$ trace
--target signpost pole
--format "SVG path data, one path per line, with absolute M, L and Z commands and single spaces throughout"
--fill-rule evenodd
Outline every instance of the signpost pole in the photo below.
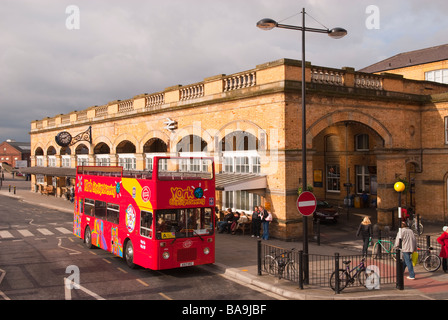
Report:
M 304 231 L 304 251 L 303 249 L 304 255 L 303 259 L 304 261 L 304 266 L 303 270 L 304 274 L 304 284 L 308 284 L 309 279 L 308 278 L 308 242 L 306 228 L 307 217 L 311 215 L 315 212 L 317 206 L 317 202 L 316 198 L 313 193 L 309 192 L 302 192 L 299 196 L 297 200 L 297 208 L 299 212 L 303 215 Z

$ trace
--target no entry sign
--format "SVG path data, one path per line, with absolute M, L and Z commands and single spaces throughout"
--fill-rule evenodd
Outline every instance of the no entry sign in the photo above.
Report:
M 316 198 L 313 193 L 309 192 L 304 192 L 299 195 L 299 196 L 297 200 L 297 208 L 299 212 L 300 213 L 305 216 L 309 216 L 313 214 L 316 210 L 317 204 Z

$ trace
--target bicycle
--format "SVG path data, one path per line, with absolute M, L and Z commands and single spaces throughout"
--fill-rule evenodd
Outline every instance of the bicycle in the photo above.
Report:
M 436 254 L 432 252 L 435 248 L 430 247 L 429 248 L 425 250 L 418 248 L 417 249 L 419 253 L 419 262 L 423 263 L 423 266 L 426 271 L 431 272 L 436 272 L 440 267 L 442 262 L 440 257 Z M 420 252 L 423 251 L 423 255 L 421 257 Z
M 361 262 L 356 266 L 350 270 L 350 265 L 351 261 L 343 261 L 344 266 L 345 264 L 345 269 L 340 269 L 337 271 L 339 275 L 339 290 L 341 291 L 346 288 L 350 284 L 355 283 L 356 278 L 361 286 L 365 286 L 367 277 L 365 263 L 365 258 L 362 258 Z M 330 286 L 332 290 L 336 291 L 336 271 L 334 271 L 330 277 Z
M 412 219 L 406 219 L 406 223 L 410 229 L 414 232 L 415 235 L 422 235 L 423 233 L 423 228 L 424 228 L 422 223 L 420 221 L 418 224 L 419 227 L 417 229 L 417 220 L 415 217 Z
M 393 241 L 388 240 L 384 240 L 378 239 L 378 241 L 374 243 L 372 253 L 373 258 L 376 259 L 381 259 L 384 252 L 390 255 L 395 261 L 396 259 L 396 254 L 394 250 L 393 251 L 394 245 Z
M 264 268 L 269 274 L 274 275 L 278 275 L 280 280 L 283 276 L 283 278 L 288 279 L 292 279 L 296 275 L 296 271 L 295 262 L 291 257 L 292 252 L 296 249 L 291 249 L 293 250 L 283 252 L 279 254 L 274 256 L 269 254 L 265 256 L 264 261 Z

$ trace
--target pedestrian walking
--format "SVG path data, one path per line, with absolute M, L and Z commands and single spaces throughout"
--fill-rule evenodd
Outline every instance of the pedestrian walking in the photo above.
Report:
M 412 253 L 417 251 L 417 248 L 415 236 L 412 230 L 409 229 L 405 221 L 401 222 L 401 228 L 398 233 L 395 242 L 395 247 L 399 247 L 399 240 L 402 239 L 402 245 L 401 250 L 404 261 L 405 262 L 404 266 L 404 270 L 408 267 L 409 275 L 406 279 L 415 280 L 415 274 L 411 257 Z
M 372 236 L 373 232 L 372 231 L 372 226 L 370 220 L 368 216 L 364 217 L 358 228 L 356 235 L 358 238 L 361 234 L 363 241 L 363 247 L 362 252 L 364 256 L 367 256 L 368 249 Z
M 260 212 L 258 206 L 255 206 L 252 215 L 252 237 L 256 237 L 258 238 L 260 237 L 260 233 L 261 221 Z
M 443 228 L 443 232 L 441 236 L 437 238 L 437 242 L 442 245 L 441 246 L 441 250 L 439 255 L 442 259 L 442 267 L 444 272 L 447 273 L 448 271 L 448 265 L 447 261 L 448 257 L 448 226 L 444 226 Z

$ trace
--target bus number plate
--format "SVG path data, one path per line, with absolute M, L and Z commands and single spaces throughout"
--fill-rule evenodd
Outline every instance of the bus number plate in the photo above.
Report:
M 183 267 L 194 266 L 194 262 L 184 262 L 186 263 L 182 263 L 181 262 L 180 267 Z

